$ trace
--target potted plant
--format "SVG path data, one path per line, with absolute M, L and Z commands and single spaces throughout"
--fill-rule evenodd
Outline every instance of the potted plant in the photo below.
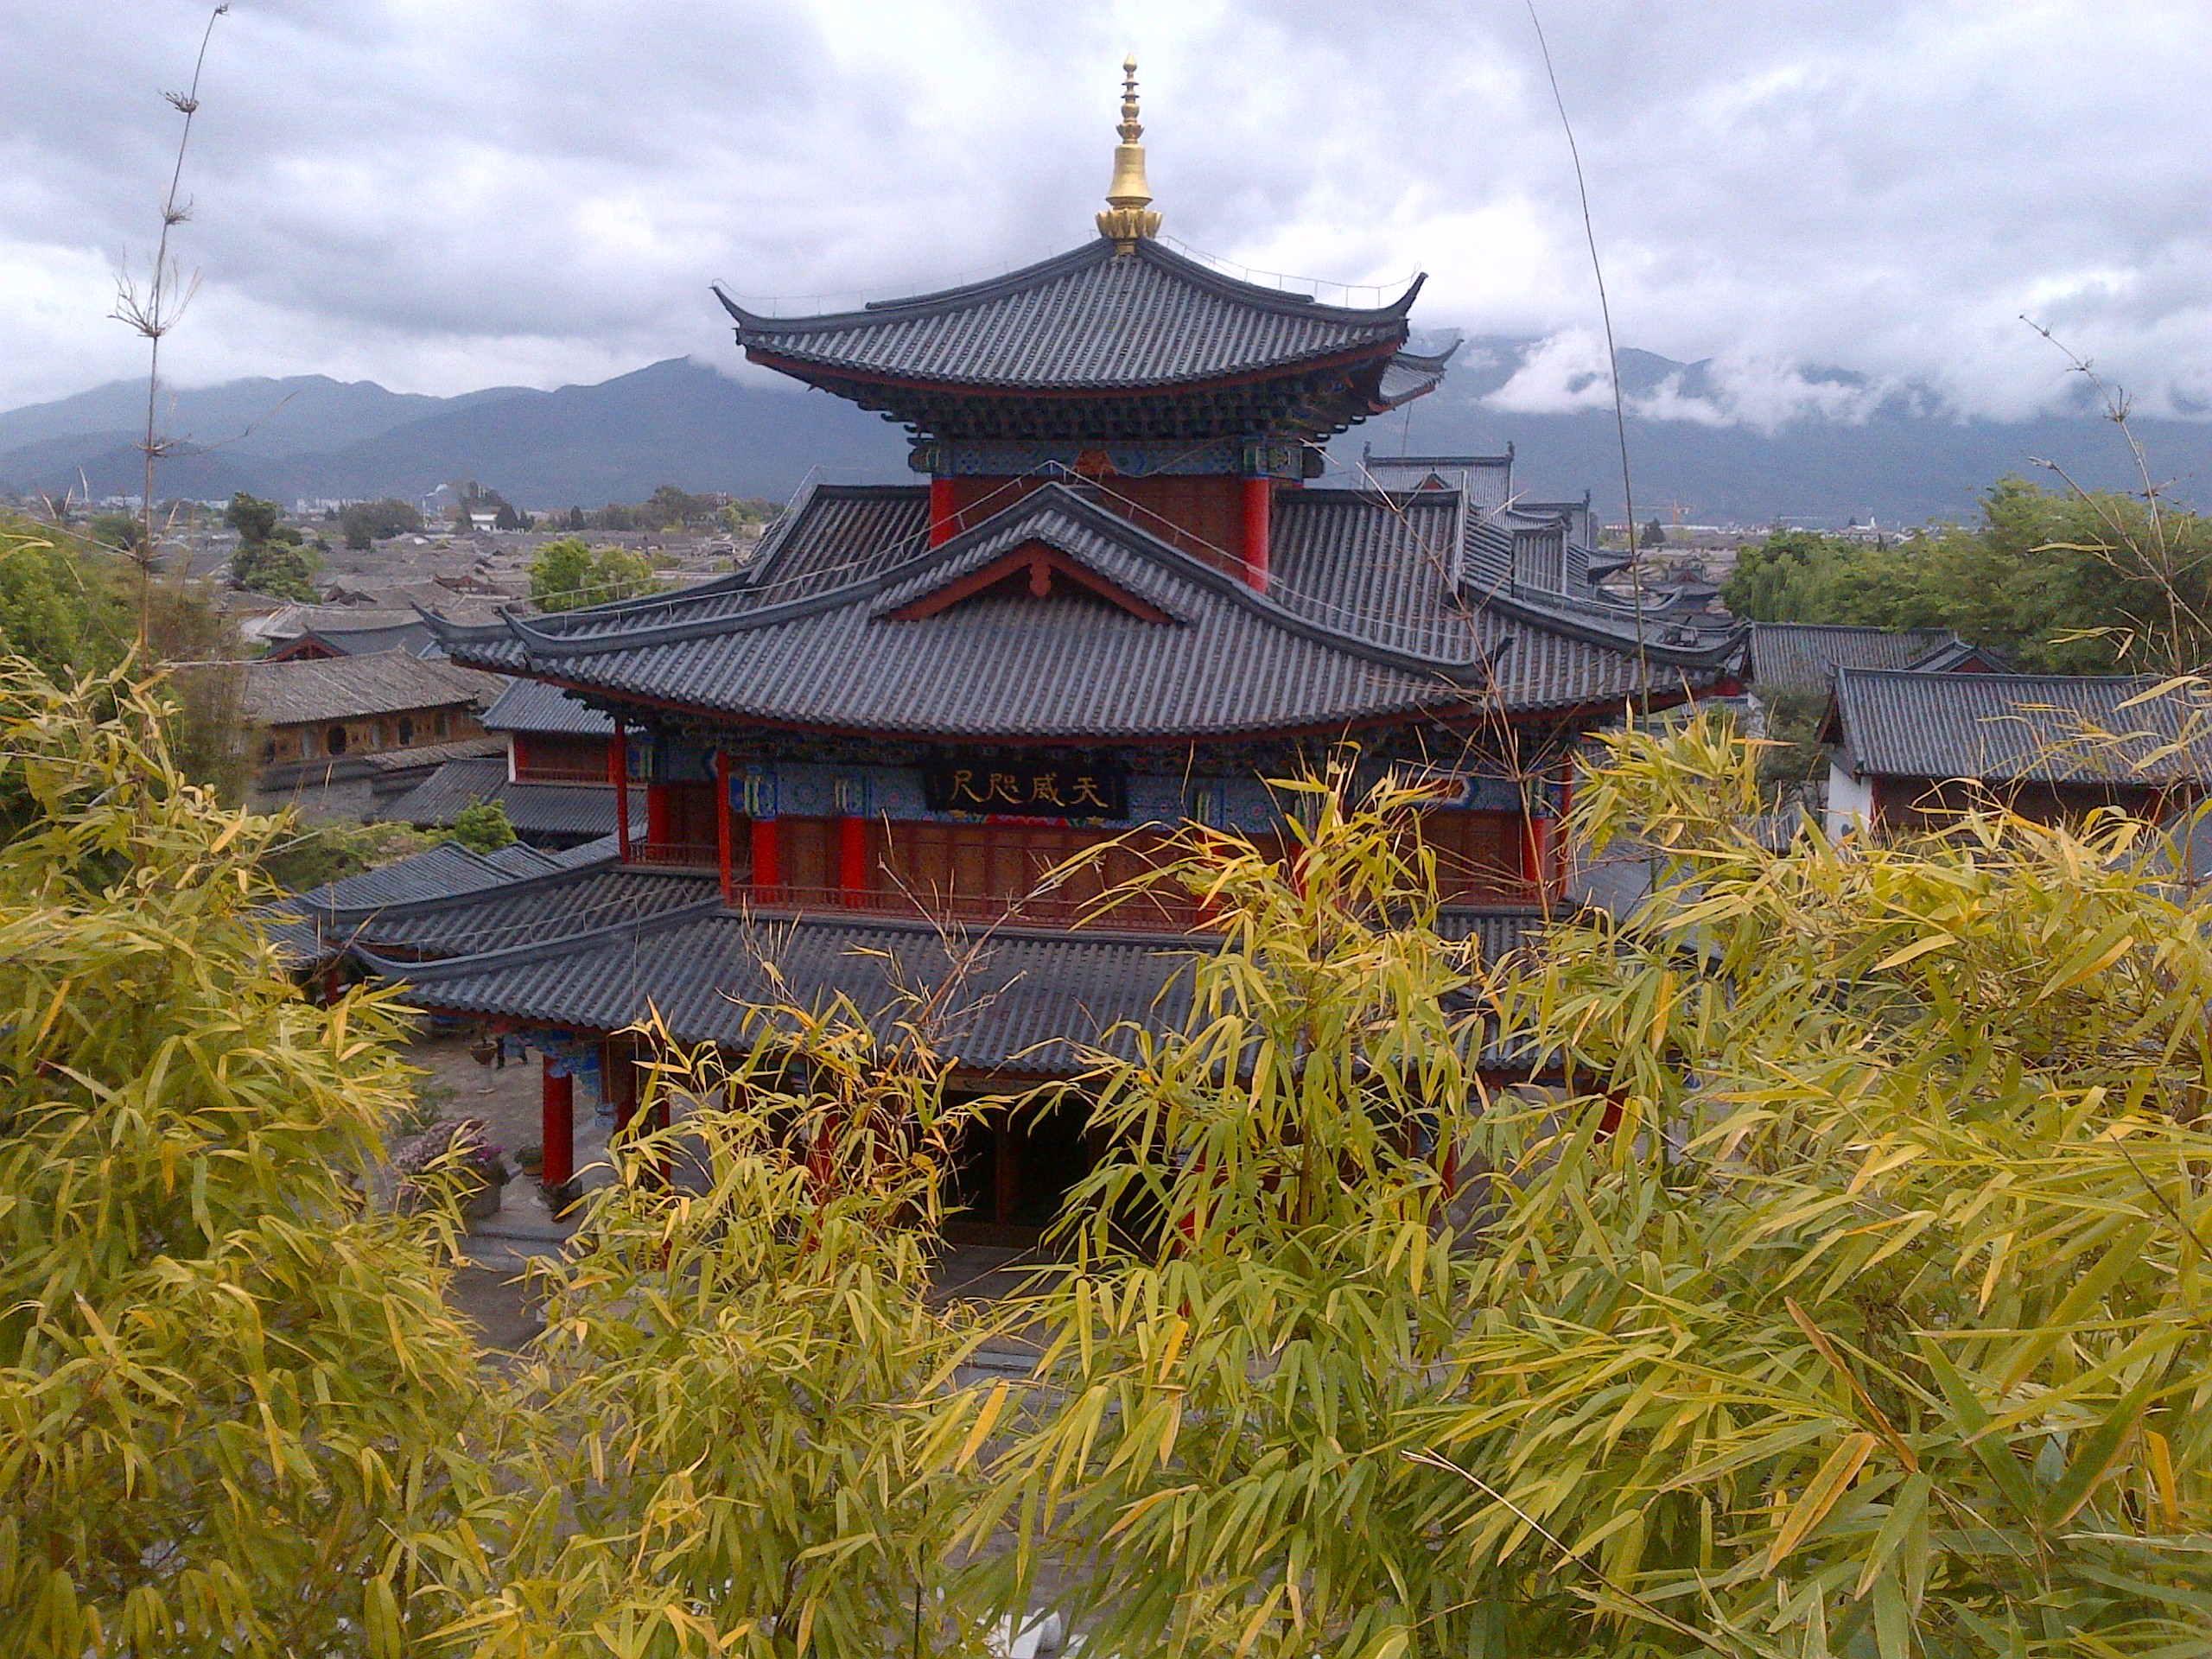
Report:
M 476 1118 L 438 1122 L 401 1144 L 393 1158 L 397 1203 L 403 1211 L 411 1212 L 433 1201 L 441 1190 L 450 1190 L 464 1223 L 483 1220 L 498 1212 L 508 1173 L 499 1147 L 486 1138 L 485 1120 Z

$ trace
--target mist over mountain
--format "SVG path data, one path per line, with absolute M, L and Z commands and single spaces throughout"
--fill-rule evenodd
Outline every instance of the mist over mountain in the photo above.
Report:
M 596 385 L 539 391 L 507 386 L 439 398 L 318 377 L 244 380 L 163 396 L 161 429 L 191 442 L 161 467 L 159 493 L 213 499 L 241 488 L 286 500 L 423 494 L 442 482 L 474 478 L 537 510 L 642 499 L 660 484 L 781 499 L 807 479 L 910 480 L 902 430 L 827 394 L 734 380 L 693 359 L 672 359 Z M 2118 433 L 2088 409 L 2018 423 L 1953 419 L 1913 386 L 1878 385 L 1847 370 L 1687 364 L 1633 350 L 1622 354 L 1637 515 L 1701 522 L 1908 523 L 1972 512 L 1978 493 L 2006 472 L 2039 477 L 2038 461 L 2056 461 L 2088 486 L 2133 485 L 2133 468 Z M 1336 440 L 1333 480 L 1356 482 L 1360 454 L 1493 453 L 1514 446 L 1516 485 L 1538 498 L 1592 496 L 1605 514 L 1620 512 L 1621 468 L 1601 366 L 1573 341 L 1469 340 L 1440 392 Z M 144 420 L 143 385 L 118 381 L 69 398 L 0 414 L 0 490 L 134 494 L 143 466 L 133 437 Z M 2197 499 L 2212 456 L 2212 423 L 2143 420 L 2133 428 L 2183 499 Z

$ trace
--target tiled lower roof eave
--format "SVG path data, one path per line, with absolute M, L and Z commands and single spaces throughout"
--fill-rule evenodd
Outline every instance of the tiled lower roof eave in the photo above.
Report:
M 600 928 L 479 954 L 417 962 L 388 957 L 356 944 L 352 953 L 374 974 L 428 988 L 442 981 L 555 960 L 625 938 L 640 942 L 669 929 L 714 913 L 721 908 L 719 899 L 696 905 L 677 907 L 645 918 L 629 918 Z

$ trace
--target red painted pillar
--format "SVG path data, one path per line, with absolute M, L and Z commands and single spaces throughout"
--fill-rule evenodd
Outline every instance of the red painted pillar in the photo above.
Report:
M 715 766 L 717 854 L 722 904 L 727 907 L 734 904 L 733 829 L 730 801 L 730 771 L 727 751 L 716 750 Z
M 1573 761 L 1569 760 L 1562 763 L 1558 812 L 1553 824 L 1549 876 L 1555 895 L 1564 896 L 1567 871 L 1568 852 L 1567 830 L 1573 794 Z
M 673 840 L 672 801 L 668 785 L 654 782 L 647 785 L 647 825 L 646 838 L 649 847 L 660 848 L 668 846 Z
M 550 1057 L 542 1059 L 541 1114 L 542 1179 L 549 1189 L 557 1189 L 572 1179 L 575 1170 L 573 1117 L 574 1090 L 573 1077 L 566 1075 L 556 1076 Z
M 849 815 L 839 819 L 838 878 L 840 888 L 847 894 L 856 896 L 847 902 L 857 902 L 857 896 L 868 887 L 867 819 Z
M 933 547 L 943 543 L 957 532 L 957 518 L 953 480 L 950 476 L 932 475 L 931 482 L 929 544 Z
M 756 818 L 751 822 L 752 885 L 757 897 L 780 885 L 779 865 L 776 820 Z
M 624 861 L 629 861 L 631 839 L 627 785 L 626 734 L 623 721 L 618 716 L 614 722 L 608 761 L 609 780 L 615 791 L 615 810 L 619 858 Z
M 1265 478 L 1247 478 L 1243 480 L 1243 513 L 1244 580 L 1255 589 L 1264 594 L 1269 586 L 1272 480 Z

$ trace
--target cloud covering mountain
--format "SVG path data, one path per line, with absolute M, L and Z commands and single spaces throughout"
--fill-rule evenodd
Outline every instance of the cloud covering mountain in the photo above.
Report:
M 319 377 L 243 381 L 174 396 L 162 425 L 194 441 L 161 471 L 162 494 L 217 499 L 240 487 L 284 499 L 421 495 L 440 483 L 474 478 L 537 510 L 641 499 L 661 483 L 782 499 L 808 478 L 910 481 L 904 430 L 826 394 L 728 377 L 694 360 L 671 359 L 601 383 L 546 392 L 506 386 L 440 400 Z M 2132 484 L 2126 451 L 2107 423 L 2084 414 L 2057 414 L 2021 423 L 1959 420 L 1929 409 L 1925 394 L 1838 370 L 1785 369 L 1763 377 L 1631 351 L 1623 355 L 1639 515 L 1707 521 L 1906 522 L 1971 512 L 1976 492 L 2007 471 L 2037 476 L 2036 459 L 2056 460 L 2085 485 Z M 1383 454 L 1516 450 L 1519 484 L 1539 498 L 1578 497 L 1586 487 L 1608 515 L 1619 512 L 1620 472 L 1609 391 L 1554 341 L 1471 340 L 1440 392 L 1347 434 L 1333 446 L 1332 482 L 1357 484 L 1364 447 Z M 141 466 L 127 423 L 143 420 L 143 389 L 124 381 L 60 402 L 0 414 L 0 489 L 134 493 Z M 2136 428 L 2183 497 L 2201 500 L 2212 424 L 2143 420 Z
M 187 181 L 194 206 L 180 248 L 206 283 L 170 348 L 180 385 L 316 373 L 425 392 L 595 382 L 677 355 L 729 365 L 709 279 L 750 296 L 913 289 L 1033 258 L 1084 237 L 1107 172 L 1119 58 L 1140 54 L 1153 181 L 1171 235 L 1255 267 L 1386 284 L 1427 269 L 1422 322 L 1544 344 L 1507 400 L 1531 414 L 1568 414 L 1587 404 L 1597 310 L 1571 168 L 1525 9 L 1517 0 L 1137 0 L 1041 8 L 1016 0 L 632 0 L 612 5 L 429 6 L 397 0 L 243 0 L 217 27 Z M 1672 391 L 1686 419 L 1775 432 L 1808 410 L 1848 419 L 1907 396 L 1942 415 L 2023 417 L 2067 405 L 2064 361 L 2017 320 L 2036 315 L 2128 384 L 2151 415 L 2203 415 L 2212 404 L 2212 147 L 2202 143 L 2201 77 L 2212 55 L 2212 9 L 2188 0 L 1751 0 L 1696 6 L 1548 0 L 1541 7 L 1580 146 L 1621 334 L 1705 371 Z M 207 9 L 194 0 L 71 8 L 0 0 L 0 404 L 53 397 L 138 367 L 137 342 L 108 317 L 115 265 L 149 243 L 177 120 L 156 94 L 183 81 Z M 1849 364 L 1863 379 L 1823 378 L 1805 364 Z

